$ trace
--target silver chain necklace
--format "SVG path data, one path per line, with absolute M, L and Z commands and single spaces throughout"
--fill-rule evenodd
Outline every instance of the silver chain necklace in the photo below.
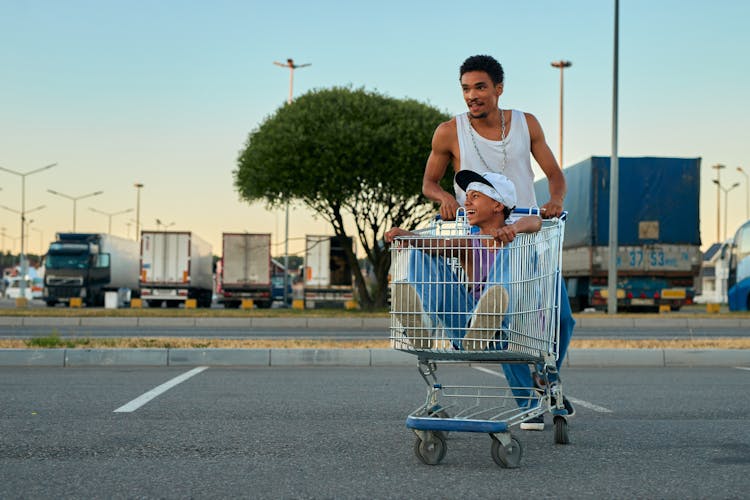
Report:
M 500 173 L 504 173 L 507 163 L 507 146 L 505 141 L 506 135 L 506 127 L 505 116 L 503 110 L 499 109 L 501 117 L 501 134 L 500 145 L 503 158 Z M 469 119 L 469 125 L 470 133 L 473 145 L 476 152 L 487 171 L 492 171 L 492 170 L 480 152 L 475 137 L 476 132 L 475 132 L 471 123 L 471 116 L 467 111 L 467 116 Z

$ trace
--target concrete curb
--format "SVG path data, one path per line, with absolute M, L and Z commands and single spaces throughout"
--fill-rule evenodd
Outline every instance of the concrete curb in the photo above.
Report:
M 51 327 L 68 326 L 129 327 L 157 327 L 168 326 L 191 327 L 273 329 L 273 328 L 351 330 L 388 330 L 390 323 L 390 317 L 359 317 L 347 318 L 325 317 L 90 317 L 0 316 L 0 327 L 11 327 L 46 326 Z M 589 317 L 580 314 L 576 318 L 576 329 L 629 329 L 638 328 L 661 329 L 674 329 L 741 328 L 750 329 L 750 318 L 709 318 L 631 317 Z
M 363 367 L 416 365 L 416 356 L 407 353 L 390 349 L 0 349 L 0 366 L 56 367 L 107 366 L 246 366 L 346 366 Z M 712 349 L 697 350 L 679 349 L 573 349 L 569 353 L 565 363 L 567 367 L 731 367 L 737 366 L 750 367 L 750 350 Z

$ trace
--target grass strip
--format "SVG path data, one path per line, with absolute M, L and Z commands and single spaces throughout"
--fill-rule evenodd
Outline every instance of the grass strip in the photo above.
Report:
M 307 349 L 369 349 L 390 348 L 389 339 L 375 340 L 300 339 L 221 339 L 166 337 L 111 338 L 60 337 L 57 333 L 46 336 L 27 339 L 0 339 L 0 348 L 62 348 L 75 349 L 140 348 L 186 348 L 205 349 L 209 348 L 256 349 L 302 348 Z M 611 339 L 572 339 L 570 348 L 575 349 L 645 349 L 750 349 L 750 338 L 740 337 L 722 337 L 724 338 L 660 339 L 641 339 L 633 340 Z

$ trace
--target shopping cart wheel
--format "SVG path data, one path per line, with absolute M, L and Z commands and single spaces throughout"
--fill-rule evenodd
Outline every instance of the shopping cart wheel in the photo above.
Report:
M 498 465 L 504 468 L 515 468 L 519 467 L 523 452 L 522 445 L 516 438 L 511 436 L 510 441 L 511 439 L 510 445 L 506 447 L 494 436 L 492 436 L 492 447 L 491 452 L 494 462 Z
M 554 438 L 556 444 L 569 444 L 570 442 L 568 431 L 568 424 L 566 418 L 558 415 L 554 417 Z
M 425 465 L 437 465 L 442 461 L 446 454 L 447 448 L 444 436 L 441 431 L 426 431 L 424 440 L 419 437 L 416 438 L 414 449 L 416 455 Z

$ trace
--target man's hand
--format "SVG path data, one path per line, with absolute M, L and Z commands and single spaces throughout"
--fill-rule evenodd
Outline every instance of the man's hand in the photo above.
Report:
M 562 201 L 552 199 L 549 201 L 540 208 L 541 214 L 543 218 L 549 218 L 558 217 L 563 213 L 563 208 Z
M 442 219 L 446 221 L 450 221 L 455 220 L 456 213 L 460 205 L 458 203 L 455 197 L 447 193 L 441 200 L 440 211 L 440 215 Z

